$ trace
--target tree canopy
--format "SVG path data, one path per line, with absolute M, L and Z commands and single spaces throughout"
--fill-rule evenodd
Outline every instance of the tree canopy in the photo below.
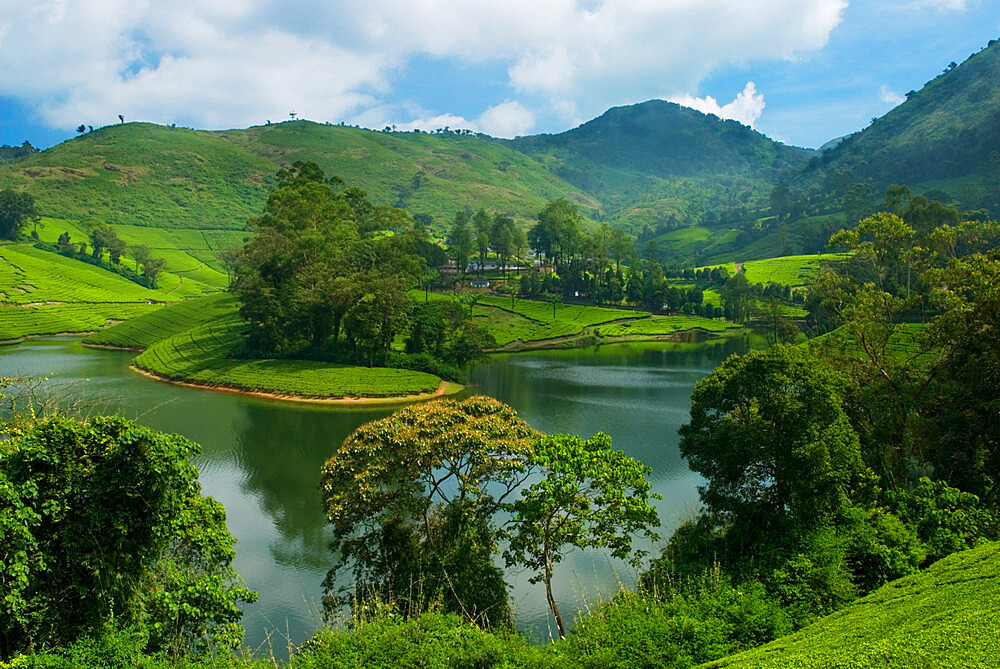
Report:
M 98 417 L 85 422 L 55 416 L 35 423 L 30 421 L 9 427 L 11 439 L 0 441 L 0 601 L 0 658 L 28 649 L 63 645 L 114 621 L 122 625 L 140 625 L 146 632 L 150 649 L 174 652 L 213 646 L 236 647 L 243 639 L 239 602 L 255 601 L 255 594 L 247 590 L 232 567 L 234 538 L 226 530 L 224 509 L 213 499 L 201 496 L 196 469 L 189 459 L 200 447 L 182 436 L 159 433 L 118 417 Z

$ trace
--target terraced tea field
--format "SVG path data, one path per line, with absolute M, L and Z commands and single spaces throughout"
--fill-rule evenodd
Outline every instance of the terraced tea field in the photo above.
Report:
M 109 321 L 114 321 L 128 319 L 161 309 L 158 305 L 146 303 L 104 303 L 98 304 L 41 305 L 29 307 L 5 304 L 0 304 L 0 341 L 14 341 L 27 336 L 57 334 L 67 332 L 87 332 L 104 328 Z
M 1000 543 L 992 543 L 942 559 L 922 572 L 893 581 L 865 597 L 799 631 L 747 652 L 703 665 L 703 669 L 724 667 L 765 669 L 773 667 L 866 669 L 870 668 L 905 669 L 916 667 L 993 668 L 1000 656 L 1000 637 L 997 633 L 997 624 L 1000 619 Z
M 180 291 L 183 296 L 191 296 L 225 289 L 228 285 L 228 276 L 219 256 L 219 252 L 241 246 L 246 233 L 236 230 L 205 230 L 172 228 L 166 229 L 129 225 L 111 225 L 118 235 L 128 246 L 143 245 L 149 248 L 152 256 L 164 259 L 166 268 L 159 278 L 159 283 L 162 290 Z M 68 232 L 72 243 L 88 240 L 89 235 L 82 224 L 70 220 L 44 218 L 38 231 L 40 240 L 55 243 L 63 232 Z M 125 264 L 131 263 L 126 254 Z
M 87 343 L 132 348 L 145 348 L 160 340 L 235 313 L 239 305 L 235 297 L 227 293 L 194 298 L 177 304 L 157 307 L 152 311 L 100 331 L 87 338 Z
M 237 315 L 233 314 L 154 343 L 135 359 L 134 364 L 139 368 L 172 379 L 246 391 L 320 399 L 358 398 L 362 397 L 385 398 L 433 392 L 442 383 L 437 376 L 415 371 L 386 368 L 373 368 L 294 360 L 252 360 L 230 359 L 228 355 L 241 339 L 244 325 Z

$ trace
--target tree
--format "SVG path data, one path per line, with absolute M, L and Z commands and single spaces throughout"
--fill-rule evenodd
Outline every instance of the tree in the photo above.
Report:
M 467 271 L 468 262 L 473 250 L 473 242 L 468 215 L 463 211 L 457 212 L 448 237 L 449 255 L 456 263 L 456 268 L 464 277 Z
M 236 646 L 243 640 L 238 603 L 255 601 L 255 594 L 247 590 L 232 567 L 234 538 L 226 531 L 224 510 L 216 501 L 201 496 L 196 469 L 189 459 L 200 447 L 183 437 L 156 432 L 118 417 L 97 417 L 85 423 L 57 416 L 12 428 L 12 440 L 0 446 L 0 581 L 5 596 L 0 601 L 0 658 L 32 648 L 69 644 L 81 635 L 100 632 L 107 622 L 141 626 L 149 635 L 150 650 L 179 651 L 187 647 Z
M 752 314 L 755 298 L 754 292 L 746 278 L 744 272 L 740 271 L 727 279 L 720 293 L 721 298 L 726 318 L 735 322 L 742 323 L 747 322 Z
M 141 265 L 143 265 L 150 259 L 150 253 L 148 247 L 140 244 L 138 245 L 130 246 L 129 250 L 136 264 L 136 272 L 138 272 Z
M 708 483 L 699 489 L 701 500 L 716 522 L 727 528 L 733 550 L 753 556 L 768 542 L 791 533 L 802 533 L 831 520 L 854 497 L 864 496 L 870 475 L 861 458 L 858 439 L 841 404 L 845 381 L 811 354 L 791 346 L 778 345 L 770 349 L 730 357 L 708 377 L 698 382 L 692 394 L 690 422 L 680 428 L 680 450 L 692 469 L 706 478 Z
M 481 277 L 483 275 L 485 263 L 489 247 L 489 234 L 491 230 L 491 220 L 485 210 L 481 209 L 475 213 L 472 219 L 472 227 L 475 234 L 475 240 L 479 258 L 477 275 Z
M 557 200 L 550 201 L 538 216 L 538 222 L 531 230 L 528 235 L 529 241 L 536 250 L 544 252 L 548 258 L 554 258 L 557 265 L 561 262 L 563 256 L 575 254 L 579 233 L 579 226 L 582 219 L 577 207 L 566 199 L 562 198 Z
M 143 275 L 146 279 L 149 287 L 154 289 L 157 285 L 157 280 L 159 275 L 165 268 L 165 261 L 161 258 L 151 258 L 153 257 L 147 259 L 143 266 Z
M 86 131 L 86 127 L 83 123 L 76 128 L 76 132 L 80 134 L 84 133 Z
M 517 501 L 510 505 L 513 529 L 509 534 L 510 542 L 504 556 L 508 566 L 522 565 L 536 572 L 530 582 L 544 581 L 547 601 L 559 628 L 560 638 L 565 638 L 566 628 L 552 592 L 551 584 L 554 567 L 571 548 L 606 547 L 616 558 L 628 560 L 636 567 L 644 552 L 631 550 L 632 535 L 640 532 L 653 540 L 657 538 L 652 529 L 659 525 L 656 509 L 649 504 L 650 499 L 659 499 L 644 476 L 652 470 L 621 452 L 611 449 L 611 438 L 599 432 L 588 440 L 572 435 L 554 435 L 540 439 L 529 462 L 545 477 L 521 492 Z
M 124 118 L 122 114 L 118 114 L 118 117 L 120 121 L 120 123 L 124 124 Z
M 334 351 L 338 350 L 341 328 L 345 325 L 349 348 L 361 343 L 369 362 L 383 358 L 379 352 L 388 348 L 385 337 L 401 329 L 409 300 L 404 290 L 416 282 L 424 263 L 417 252 L 427 235 L 403 210 L 374 205 L 360 188 L 346 188 L 338 177 L 327 179 L 315 163 L 297 162 L 289 169 L 278 171 L 278 188 L 271 193 L 262 215 L 247 222 L 253 236 L 237 254 L 232 289 L 241 299 L 240 314 L 250 322 L 249 349 L 263 353 L 292 352 L 309 346 L 319 350 L 332 338 Z
M 36 220 L 38 216 L 34 203 L 34 198 L 26 192 L 19 192 L 9 189 L 0 190 L 0 238 L 14 240 L 19 238 L 27 222 Z
M 491 562 L 498 535 L 492 517 L 524 483 L 536 433 L 510 407 L 488 397 L 474 397 L 460 402 L 448 400 L 407 407 L 386 418 L 363 425 L 350 435 L 323 467 L 320 486 L 328 518 L 335 535 L 330 547 L 339 558 L 325 581 L 327 610 L 336 606 L 347 588 L 337 587 L 337 574 L 348 570 L 353 577 L 354 593 L 361 604 L 373 596 L 398 605 L 403 614 L 418 614 L 439 599 L 447 610 L 462 614 L 482 624 L 507 625 L 508 611 L 502 576 Z M 479 575 L 470 581 L 458 578 L 456 572 Z
M 103 257 L 106 248 L 109 252 L 109 256 L 113 264 L 117 264 L 126 247 L 125 243 L 119 238 L 115 230 L 98 218 L 89 222 L 89 234 L 92 250 L 92 256 L 100 261 Z

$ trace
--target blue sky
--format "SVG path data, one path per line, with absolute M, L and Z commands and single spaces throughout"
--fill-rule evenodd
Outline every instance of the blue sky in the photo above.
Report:
M 175 0 L 168 4 L 145 0 L 0 0 L 0 143 L 47 147 L 73 136 L 79 123 L 98 126 L 118 122 L 116 117 L 213 129 L 237 127 L 287 119 L 292 110 L 299 118 L 401 129 L 468 128 L 499 136 L 566 131 L 610 108 L 660 97 L 742 121 L 778 140 L 810 148 L 861 128 L 938 74 L 951 61 L 960 62 L 1000 34 L 999 0 L 466 0 L 370 0 L 366 2 L 249 0 Z

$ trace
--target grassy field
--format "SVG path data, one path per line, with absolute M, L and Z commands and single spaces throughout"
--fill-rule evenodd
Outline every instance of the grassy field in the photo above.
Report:
M 719 319 L 709 319 L 692 316 L 650 316 L 649 312 L 571 304 L 556 303 L 554 319 L 552 303 L 535 300 L 517 299 L 512 307 L 510 298 L 496 297 L 482 297 L 473 309 L 474 321 L 494 336 L 499 347 L 503 347 L 518 341 L 528 343 L 578 335 L 590 327 L 595 337 L 649 337 L 667 335 L 682 331 L 702 329 L 716 334 L 742 327 Z M 430 293 L 429 299 L 452 299 L 451 295 Z M 413 291 L 414 300 L 422 301 L 425 294 Z M 711 297 L 718 299 L 717 293 L 712 292 Z M 711 301 L 707 291 L 706 300 Z M 686 287 L 695 285 L 689 282 Z
M 210 268 L 197 272 L 160 275 L 160 289 L 151 290 L 105 269 L 25 244 L 0 245 L 0 305 L 4 317 L 0 325 L 0 340 L 11 340 L 26 336 L 98 330 L 109 321 L 125 320 L 157 309 L 155 303 L 175 302 L 187 297 L 216 292 L 228 281 L 225 274 Z M 83 239 L 85 234 L 71 221 L 47 219 L 39 230 L 42 239 L 55 238 L 65 229 Z M 199 262 L 188 256 L 192 263 Z
M 160 340 L 235 313 L 238 307 L 238 303 L 235 297 L 227 293 L 218 294 L 192 299 L 176 304 L 158 307 L 149 312 L 95 333 L 86 339 L 87 343 L 133 348 L 145 348 Z
M 796 633 L 779 639 L 754 650 L 704 665 L 703 669 L 750 667 L 759 668 L 782 667 L 840 669 L 943 667 L 958 668 L 996 668 L 1000 650 L 1000 543 L 991 544 L 947 557 L 923 572 L 891 582 L 870 595 Z
M 373 368 L 294 360 L 249 360 L 231 359 L 227 356 L 240 341 L 245 324 L 233 313 L 210 322 L 168 337 L 152 344 L 133 361 L 138 368 L 172 379 L 246 391 L 320 399 L 361 398 L 386 398 L 432 392 L 438 388 L 441 380 L 436 376 L 420 372 L 387 368 Z

